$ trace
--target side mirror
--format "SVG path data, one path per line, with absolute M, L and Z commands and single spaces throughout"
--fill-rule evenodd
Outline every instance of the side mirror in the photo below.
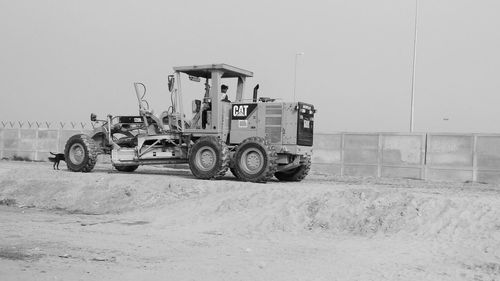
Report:
M 92 113 L 91 112 L 90 119 L 90 120 L 94 122 L 97 121 L 97 117 L 96 114 Z
M 169 75 L 168 78 L 168 86 L 169 92 L 172 92 L 173 91 L 175 79 L 173 75 Z

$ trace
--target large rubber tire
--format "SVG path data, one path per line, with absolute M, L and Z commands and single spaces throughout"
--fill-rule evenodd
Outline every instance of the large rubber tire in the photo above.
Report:
M 79 134 L 73 136 L 69 138 L 66 144 L 64 152 L 65 156 L 65 161 L 69 170 L 76 172 L 90 172 L 94 167 L 96 163 L 99 150 L 95 142 L 92 138 L 87 135 L 83 134 Z
M 266 182 L 273 177 L 277 167 L 276 158 L 277 160 L 277 154 L 273 146 L 270 145 L 264 138 L 258 137 L 251 137 L 246 139 L 238 146 L 234 155 L 234 171 L 237 178 L 243 181 L 256 182 Z
M 226 171 L 228 170 L 230 158 L 229 155 L 229 151 L 225 143 L 219 138 L 211 136 L 203 137 L 197 140 L 188 153 L 189 167 L 194 176 L 201 179 L 218 179 L 225 175 Z
M 139 166 L 140 165 L 135 165 L 121 166 L 117 166 L 113 165 L 115 169 L 121 172 L 134 172 Z
M 286 171 L 277 172 L 275 173 L 275 177 L 280 181 L 297 181 L 295 182 L 301 181 L 307 176 L 310 170 L 311 162 L 311 158 L 307 157 L 300 166 L 290 170 Z

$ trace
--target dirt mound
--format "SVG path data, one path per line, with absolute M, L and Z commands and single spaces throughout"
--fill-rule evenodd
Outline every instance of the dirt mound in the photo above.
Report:
M 134 173 L 117 172 L 108 165 L 100 165 L 91 173 L 74 173 L 63 170 L 54 172 L 50 163 L 27 163 L 2 161 L 0 165 L 0 205 L 5 205 L 2 220 L 4 246 L 0 245 L 0 258 L 6 263 L 5 268 L 24 261 L 47 265 L 33 269 L 33 276 L 44 270 L 63 274 L 70 257 L 85 257 L 85 263 L 72 259 L 72 265 L 87 269 L 98 253 L 98 262 L 108 262 L 100 275 L 109 277 L 109 265 L 117 271 L 116 280 L 136 265 L 141 269 L 137 276 L 144 277 L 143 265 L 149 260 L 152 269 L 151 276 L 184 276 L 188 280 L 186 272 L 191 273 L 190 277 L 211 276 L 210 280 L 230 279 L 253 280 L 267 279 L 278 280 L 302 279 L 307 280 L 326 280 L 325 276 L 336 276 L 343 280 L 496 280 L 500 274 L 500 189 L 493 185 L 440 183 L 406 180 L 325 177 L 313 174 L 301 183 L 284 183 L 273 181 L 266 184 L 242 183 L 230 176 L 214 181 L 196 180 L 187 169 L 166 169 L 162 167 L 141 167 Z M 236 268 L 249 274 L 247 279 L 227 274 Z M 59 210 L 55 212 L 11 208 L 14 206 Z M 67 279 L 81 271 L 66 267 Z M 52 240 L 52 247 L 38 242 Z M 217 275 L 205 269 L 217 268 Z M 117 262 L 111 258 L 121 252 Z M 23 233 L 23 237 L 7 233 Z
M 246 221 L 262 231 L 285 231 L 318 230 L 341 234 L 370 235 L 403 233 L 422 236 L 432 236 L 438 234 L 449 239 L 472 237 L 476 239 L 485 233 L 497 234 L 500 229 L 500 199 L 492 197 L 484 196 L 473 198 L 461 194 L 454 196 L 447 194 L 440 195 L 389 189 L 382 187 L 378 190 L 371 187 L 367 188 L 353 187 L 347 189 L 338 187 L 311 186 L 302 188 L 274 189 L 260 188 L 256 191 L 250 192 L 245 192 L 220 201 L 214 211 L 215 216 L 231 212 L 253 213 L 251 221 Z
M 314 176 L 301 183 L 288 183 L 272 182 L 265 184 L 241 183 L 230 176 L 220 181 L 206 181 L 194 179 L 188 170 L 168 169 L 157 167 L 141 167 L 136 173 L 122 173 L 114 171 L 109 166 L 98 166 L 94 172 L 86 174 L 52 170 L 42 163 L 4 163 L 0 167 L 0 202 L 15 202 L 19 205 L 62 210 L 73 213 L 96 214 L 114 213 L 136 210 L 158 212 L 160 220 L 178 219 L 187 224 L 205 220 L 226 230 L 231 227 L 235 232 L 250 233 L 318 231 L 335 234 L 345 234 L 365 236 L 380 235 L 412 235 L 422 237 L 436 237 L 456 241 L 480 240 L 489 241 L 488 246 L 500 249 L 500 191 L 488 185 L 481 189 L 465 188 L 444 188 L 439 184 L 416 182 L 414 188 L 411 181 L 393 181 L 389 184 L 364 184 L 359 178 L 355 184 L 348 184 L 344 182 L 326 181 Z

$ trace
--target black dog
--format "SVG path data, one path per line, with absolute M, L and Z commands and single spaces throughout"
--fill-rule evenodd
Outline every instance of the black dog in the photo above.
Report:
M 58 153 L 56 154 L 51 152 L 49 153 L 53 155 L 56 157 L 48 157 L 49 161 L 54 162 L 53 168 L 59 170 L 59 165 L 60 161 L 65 161 L 65 155 L 62 153 Z

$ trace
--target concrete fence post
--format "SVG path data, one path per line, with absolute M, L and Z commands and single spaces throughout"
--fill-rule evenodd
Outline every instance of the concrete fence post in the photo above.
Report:
M 4 128 L 5 128 L 4 126 L 0 132 L 0 159 L 3 159 L 5 157 L 4 154 L 4 138 L 5 140 L 4 133 Z
M 18 135 L 17 140 L 16 152 L 16 156 L 19 156 L 21 151 L 20 147 L 22 138 L 21 134 L 21 130 L 19 127 L 17 130 Z
M 377 163 L 377 177 L 380 178 L 382 174 L 382 168 L 383 150 L 383 136 L 380 132 L 378 135 L 378 144 Z
M 56 131 L 58 132 L 57 135 L 57 152 L 59 153 L 61 150 L 60 140 L 61 138 L 61 133 L 62 129 L 60 128 Z
M 472 178 L 473 182 L 477 182 L 478 167 L 477 166 L 477 142 L 478 136 L 474 134 L 473 136 L 472 155 L 473 159 L 472 160 Z
M 39 155 L 38 152 L 39 148 L 38 150 L 39 145 L 38 147 L 39 139 L 39 128 L 38 128 L 36 129 L 35 130 L 35 149 L 34 153 L 35 157 L 34 157 L 35 159 L 33 160 L 37 161 L 40 160 L 38 156 Z
M 344 176 L 344 169 L 345 171 L 344 163 L 345 145 L 345 133 L 341 133 L 340 135 L 341 139 L 340 158 L 340 176 Z
M 422 135 L 421 150 L 420 166 L 421 168 L 421 178 L 422 180 L 426 180 L 427 176 L 426 169 L 427 148 L 428 135 L 427 134 L 423 134 L 425 135 Z
M 429 153 L 429 147 L 431 142 L 432 136 L 433 135 L 427 134 L 426 133 L 425 150 L 424 167 L 424 179 L 427 180 L 429 175 L 428 173 Z

